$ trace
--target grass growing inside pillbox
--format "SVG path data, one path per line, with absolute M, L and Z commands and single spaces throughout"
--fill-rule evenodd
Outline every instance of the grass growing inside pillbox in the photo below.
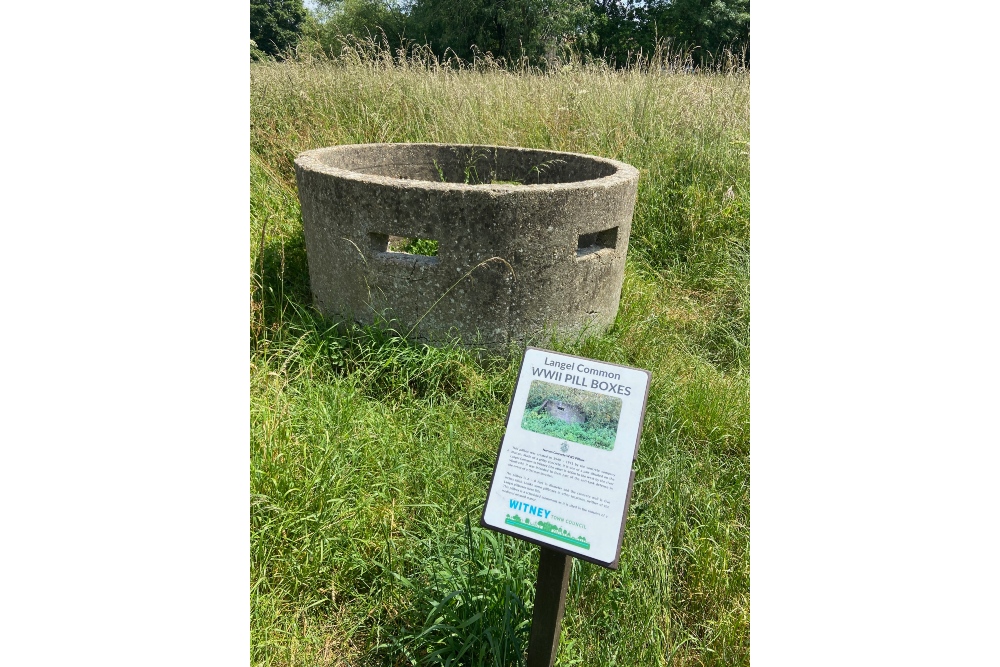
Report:
M 558 665 L 749 665 L 749 72 L 688 73 L 654 65 L 615 72 L 599 64 L 570 63 L 547 71 L 505 71 L 486 60 L 456 70 L 417 52 L 402 59 L 363 43 L 337 60 L 310 57 L 251 65 L 251 656 L 255 665 L 521 665 L 530 619 L 538 547 L 477 527 L 520 360 L 482 359 L 457 347 L 432 348 L 409 343 L 385 327 L 336 329 L 312 309 L 292 160 L 302 150 L 345 143 L 422 141 L 511 145 L 589 153 L 633 163 L 641 174 L 620 313 L 610 333 L 586 340 L 538 340 L 538 346 L 651 370 L 652 382 L 619 571 L 575 561 L 563 625 Z

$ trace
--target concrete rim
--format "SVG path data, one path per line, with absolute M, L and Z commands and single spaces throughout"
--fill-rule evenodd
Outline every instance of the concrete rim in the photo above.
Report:
M 398 187 L 445 191 L 474 191 L 519 192 L 607 188 L 627 181 L 639 179 L 639 171 L 631 165 L 611 159 L 587 154 L 536 148 L 494 145 L 422 142 L 397 142 L 391 143 L 349 144 L 310 150 L 300 153 L 295 160 L 295 164 L 306 170 L 351 180 Z M 390 147 L 397 146 L 449 148 L 455 147 L 492 150 L 496 149 L 514 152 L 538 152 L 555 156 L 571 156 L 612 166 L 616 171 L 608 176 L 591 179 L 559 183 L 521 184 L 471 184 L 400 178 L 362 173 L 330 166 L 321 160 L 320 156 L 348 149 Z

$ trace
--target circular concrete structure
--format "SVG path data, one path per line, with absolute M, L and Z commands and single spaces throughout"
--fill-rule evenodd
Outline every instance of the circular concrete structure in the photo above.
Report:
M 303 152 L 295 161 L 312 292 L 316 307 L 328 316 L 370 323 L 380 318 L 397 321 L 398 328 L 422 340 L 441 341 L 458 336 L 466 343 L 500 348 L 543 331 L 602 331 L 612 324 L 617 313 L 639 174 L 631 165 L 590 155 L 507 147 L 435 144 L 368 144 L 331 147 Z M 436 241 L 436 255 L 416 254 L 433 248 Z

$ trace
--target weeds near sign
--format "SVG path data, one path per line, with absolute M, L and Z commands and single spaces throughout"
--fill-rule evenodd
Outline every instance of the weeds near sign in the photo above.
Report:
M 428 665 L 480 667 L 518 667 L 523 665 L 530 623 L 530 611 L 525 602 L 533 593 L 534 573 L 523 553 L 528 549 L 519 546 L 512 540 L 471 525 L 466 516 L 466 541 L 439 546 L 437 551 L 429 561 L 430 566 L 420 579 L 412 580 L 396 575 L 397 580 L 415 593 L 414 612 L 427 613 L 419 625 L 413 623 L 414 630 L 394 638 L 381 648 L 400 651 L 412 665 Z

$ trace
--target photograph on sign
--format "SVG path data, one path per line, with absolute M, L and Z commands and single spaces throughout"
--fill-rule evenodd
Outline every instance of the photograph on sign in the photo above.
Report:
M 607 396 L 586 390 L 563 386 L 539 380 L 533 380 L 530 386 L 526 408 L 521 425 L 523 429 L 608 450 L 614 448 L 622 402 L 620 398 Z
M 637 452 L 649 382 L 648 371 L 528 347 L 524 357 L 482 519 L 484 526 L 559 550 L 615 569 L 632 480 L 632 464 Z

